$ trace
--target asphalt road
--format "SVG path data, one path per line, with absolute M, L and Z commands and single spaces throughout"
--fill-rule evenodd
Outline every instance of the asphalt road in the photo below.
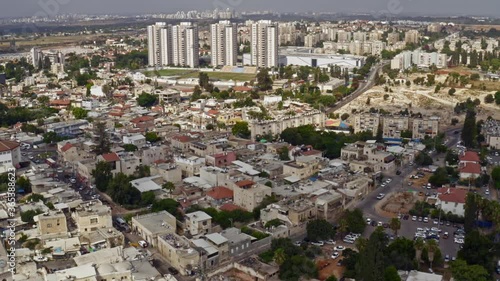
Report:
M 417 166 L 411 166 L 407 165 L 400 169 L 401 174 L 396 176 L 395 172 L 384 174 L 384 180 L 390 178 L 393 180 L 389 183 L 382 187 L 377 188 L 363 200 L 358 203 L 355 207 L 362 210 L 364 214 L 367 218 L 384 223 L 388 223 L 390 218 L 383 217 L 376 213 L 375 206 L 379 201 L 376 197 L 380 193 L 388 194 L 403 190 L 408 190 L 409 188 L 405 179 L 411 174 L 415 174 L 417 170 Z M 447 254 L 451 257 L 456 256 L 459 246 L 454 243 L 452 235 L 455 230 L 452 226 L 448 226 L 444 225 L 442 230 L 443 232 L 448 231 L 450 234 L 450 238 L 446 239 L 441 239 L 439 243 L 443 256 Z M 431 221 L 428 223 L 411 221 L 411 217 L 409 220 L 401 220 L 401 229 L 398 234 L 408 238 L 413 239 L 417 227 L 425 228 L 426 227 L 430 228 L 434 226 Z M 446 145 L 450 148 L 455 147 L 460 139 L 460 135 L 454 132 L 461 129 L 453 128 L 445 131 L 447 141 Z M 431 153 L 430 156 L 435 159 L 440 158 L 440 162 L 443 162 L 444 155 L 438 155 L 435 153 Z M 367 231 L 364 234 L 365 236 L 370 235 L 375 228 L 368 225 Z M 421 187 L 412 187 L 411 189 L 418 191 L 422 191 Z M 393 233 L 389 228 L 386 233 Z
M 375 76 L 383 67 L 385 65 L 389 63 L 388 61 L 383 61 L 373 66 L 366 80 L 366 82 L 360 82 L 359 87 L 351 94 L 343 99 L 338 103 L 326 111 L 327 114 L 334 112 L 352 101 L 358 97 L 373 86 L 375 83 Z

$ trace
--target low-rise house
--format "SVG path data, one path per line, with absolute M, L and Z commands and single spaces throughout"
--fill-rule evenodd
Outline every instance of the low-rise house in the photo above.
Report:
M 125 144 L 129 144 L 134 145 L 138 148 L 141 149 L 146 143 L 146 139 L 144 135 L 140 134 L 135 134 L 133 135 L 127 135 L 123 136 L 123 143 Z
M 85 202 L 76 207 L 71 215 L 77 227 L 79 233 L 86 233 L 98 230 L 99 229 L 108 229 L 113 228 L 112 220 L 111 211 L 110 207 L 104 205 L 99 201 L 93 201 L 89 202 Z
M 243 180 L 235 183 L 236 187 L 235 186 L 233 190 L 234 194 L 234 204 L 250 212 L 252 212 L 263 200 L 266 196 L 270 196 L 272 192 L 270 187 L 256 183 L 250 180 Z
M 36 222 L 38 230 L 42 240 L 63 237 L 67 237 L 68 229 L 67 225 L 66 216 L 60 211 L 53 212 L 49 212 L 38 215 L 34 217 L 34 221 Z
M 157 248 L 159 253 L 164 257 L 171 266 L 178 270 L 180 274 L 184 276 L 192 274 L 196 268 L 198 268 L 200 260 L 200 253 L 196 250 L 190 246 L 189 240 L 184 237 L 178 235 L 174 233 L 158 236 L 158 244 Z
M 319 171 L 321 167 L 320 162 L 316 156 L 300 156 L 295 158 L 295 161 L 285 163 L 283 166 L 283 174 L 289 176 L 293 176 L 297 177 L 301 179 L 305 179 L 311 176 Z
M 154 119 L 155 121 L 155 118 L 151 116 L 139 116 L 141 117 L 137 117 L 130 120 L 130 122 L 133 126 L 133 128 L 136 128 L 144 130 L 153 130 L 155 126 Z
M 168 181 L 174 183 L 180 183 L 182 180 L 182 172 L 181 168 L 177 165 L 173 163 L 162 163 L 160 164 L 156 164 L 150 167 L 152 175 L 153 174 L 158 175 L 162 177 L 164 181 Z
M 202 211 L 197 211 L 192 213 L 186 214 L 186 219 L 185 223 L 187 232 L 194 237 L 207 234 L 211 232 L 212 224 L 211 225 L 212 219 L 212 217 Z
M 450 212 L 456 215 L 460 216 L 464 216 L 465 212 L 465 207 L 466 197 L 468 193 L 467 189 L 455 188 L 440 188 L 436 191 L 438 192 L 437 200 L 435 205 L 441 209 L 446 213 Z
M 236 154 L 233 150 L 228 152 L 216 153 L 217 154 L 209 155 L 205 156 L 206 164 L 206 165 L 210 166 L 221 167 L 226 167 L 232 164 L 232 162 L 236 160 Z
M 204 166 L 205 160 L 206 159 L 194 156 L 192 156 L 188 158 L 182 157 L 175 157 L 175 162 L 181 169 L 183 178 L 184 177 L 190 177 L 195 176 L 200 174 L 200 168 Z
M 11 169 L 19 168 L 19 164 L 21 161 L 21 153 L 20 144 L 14 141 L 0 140 L 0 173 L 6 172 Z
M 130 184 L 137 189 L 141 193 L 160 190 L 162 189 L 163 179 L 160 175 L 156 175 L 155 176 L 145 177 L 137 179 L 130 181 Z
M 253 280 L 262 281 L 275 280 L 277 277 L 280 269 L 276 266 L 272 266 L 267 264 L 260 261 L 257 256 L 251 256 L 234 264 L 234 268 L 238 271 L 234 274 L 241 280 Z
M 481 176 L 481 171 L 480 158 L 477 152 L 470 151 L 466 151 L 464 154 L 459 156 L 459 167 L 460 179 L 464 180 L 471 179 L 475 179 Z
M 151 245 L 155 247 L 158 245 L 158 237 L 176 232 L 176 218 L 165 210 L 160 212 L 154 213 L 138 216 L 132 218 L 132 230 L 135 232 Z

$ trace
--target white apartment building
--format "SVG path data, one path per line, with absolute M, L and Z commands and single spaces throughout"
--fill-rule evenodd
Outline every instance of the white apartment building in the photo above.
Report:
M 278 66 L 278 24 L 273 22 L 269 20 L 263 20 L 251 23 L 251 64 L 258 67 L 264 67 L 269 68 Z
M 372 135 L 376 137 L 380 121 L 380 116 L 377 114 L 359 114 L 355 116 L 354 117 L 354 133 L 365 132 L 363 131 L 368 131 L 372 132 Z
M 221 21 L 218 23 L 211 25 L 211 50 L 212 60 L 211 62 L 213 66 L 221 66 L 228 65 L 232 66 L 236 65 L 237 61 L 237 24 L 229 21 Z
M 196 26 L 189 22 L 182 22 L 178 25 L 172 26 L 163 22 L 159 22 L 154 25 L 148 26 L 147 30 L 148 34 L 148 66 L 163 66 L 172 65 L 181 66 L 198 67 L 199 63 L 199 54 L 198 31 Z
M 439 68 L 443 68 L 447 67 L 448 58 L 446 54 L 436 53 L 438 52 L 429 53 L 418 50 L 412 51 L 406 51 L 399 54 L 394 57 L 391 61 L 391 69 L 409 69 L 412 65 L 416 65 L 419 67 L 429 67 L 433 65 Z
M 405 33 L 405 43 L 410 44 L 408 43 L 412 43 L 414 44 L 418 43 L 419 37 L 419 31 L 417 30 L 410 30 Z
M 437 117 L 432 117 L 430 118 L 419 118 L 413 119 L 412 130 L 412 138 L 415 139 L 424 139 L 426 135 L 432 138 L 436 136 L 437 136 L 439 128 L 439 118 Z

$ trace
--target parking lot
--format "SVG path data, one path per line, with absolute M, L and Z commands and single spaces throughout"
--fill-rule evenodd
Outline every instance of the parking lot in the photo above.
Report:
M 429 220 L 427 223 L 423 221 L 412 221 L 412 217 L 410 215 L 407 220 L 401 218 L 401 227 L 398 232 L 398 236 L 407 238 L 413 240 L 418 227 L 424 229 L 428 228 L 429 230 L 433 227 L 437 227 L 441 230 L 440 234 L 440 238 L 438 242 L 441 252 L 443 256 L 448 255 L 451 257 L 456 257 L 457 253 L 460 248 L 460 245 L 454 242 L 453 234 L 457 229 L 458 225 L 448 224 L 444 223 L 444 221 L 442 225 L 435 224 L 433 220 L 429 218 Z M 367 226 L 364 236 L 367 237 L 375 230 L 376 226 L 371 226 Z M 388 226 L 384 231 L 390 235 L 394 234 L 392 230 Z M 448 232 L 449 236 L 447 239 L 443 239 L 443 233 Z M 388 224 L 388 221 L 382 221 L 382 224 Z

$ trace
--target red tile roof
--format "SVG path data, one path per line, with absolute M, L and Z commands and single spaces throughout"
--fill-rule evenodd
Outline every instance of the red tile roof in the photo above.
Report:
M 68 142 L 69 143 L 66 143 L 62 148 L 61 146 L 61 151 L 64 152 L 65 152 L 74 146 L 72 144 Z
M 4 152 L 13 150 L 20 146 L 20 144 L 14 141 L 2 140 L 0 140 L 0 152 Z
M 237 86 L 233 87 L 233 90 L 236 92 L 247 92 L 252 90 L 252 88 L 244 86 Z
M 207 192 L 207 196 L 217 200 L 220 199 L 229 199 L 233 198 L 233 191 L 226 187 L 222 186 L 217 186 Z
M 480 164 L 476 163 L 474 163 L 466 162 L 464 166 L 461 168 L 460 169 L 460 173 L 478 174 L 481 174 L 481 168 Z
M 465 204 L 468 191 L 466 189 L 454 188 L 439 188 L 438 191 L 439 195 L 438 196 L 441 201 L 446 202 L 460 203 Z
M 242 209 L 242 208 L 238 206 L 231 203 L 226 203 L 222 205 L 219 209 L 222 211 L 232 211 L 240 209 Z
M 243 181 L 239 181 L 235 183 L 238 187 L 243 187 L 255 184 L 253 181 L 249 180 L 241 180 Z
M 70 105 L 71 101 L 69 100 L 52 100 L 51 102 L 50 100 L 50 105 L 59 105 L 66 106 Z
M 149 116 L 139 116 L 141 117 L 137 117 L 131 120 L 130 121 L 130 122 L 134 123 L 138 123 L 152 121 L 156 118 Z
M 115 153 L 108 153 L 106 154 L 102 154 L 102 156 L 106 162 L 115 162 L 120 160 L 119 156 Z
M 173 137 L 172 138 L 172 139 L 177 140 L 177 141 L 185 143 L 186 142 L 190 142 L 192 140 L 191 137 L 183 135 L 178 135 Z
M 470 151 L 466 151 L 465 154 L 459 157 L 460 161 L 476 162 L 480 162 L 480 160 L 479 156 L 477 152 Z

